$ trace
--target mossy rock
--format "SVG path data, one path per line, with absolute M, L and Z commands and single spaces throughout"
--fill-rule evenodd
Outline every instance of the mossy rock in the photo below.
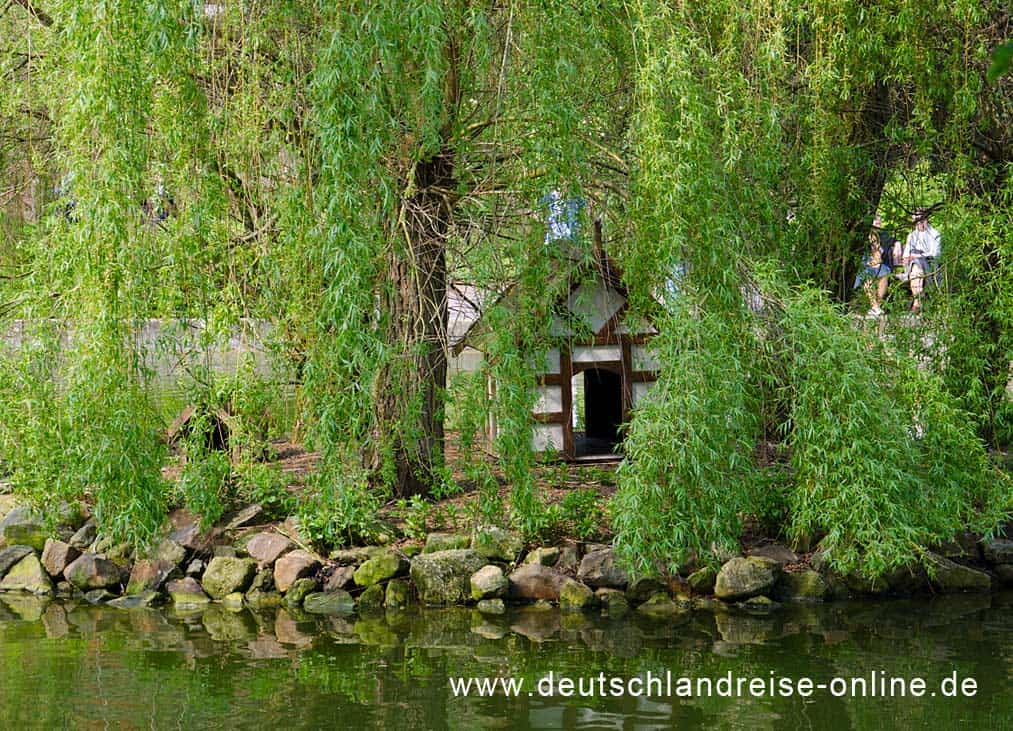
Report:
M 8 513 L 0 523 L 0 543 L 10 546 L 19 545 L 27 545 L 40 552 L 44 550 L 48 536 L 43 524 L 42 518 L 32 509 L 25 507 L 16 507 Z
M 419 555 L 411 561 L 411 577 L 418 591 L 422 602 L 428 604 L 451 604 L 465 602 L 471 595 L 470 578 L 486 564 L 486 560 L 478 551 L 470 549 L 458 549 Z
M 620 590 L 608 588 L 601 588 L 596 591 L 596 595 L 602 607 L 603 613 L 610 617 L 615 618 L 621 617 L 627 614 L 631 608 L 624 592 Z
M 694 571 L 687 579 L 687 583 L 695 594 L 713 594 L 718 572 L 712 567 L 706 566 Z
M 723 565 L 716 578 L 714 592 L 716 597 L 725 601 L 739 601 L 771 592 L 781 574 L 781 566 L 775 561 L 763 557 L 734 557 Z
M 560 557 L 560 549 L 557 547 L 538 547 L 529 552 L 524 558 L 522 563 L 537 563 L 546 566 L 552 567 L 556 565 Z
M 387 584 L 384 603 L 388 609 L 400 608 L 407 607 L 411 601 L 411 587 L 409 583 L 406 579 L 394 579 Z
M 134 609 L 146 609 L 155 606 L 161 599 L 159 592 L 151 590 L 146 590 L 127 596 L 118 597 L 107 602 L 109 606 L 125 610 Z
M 29 553 L 11 567 L 0 583 L 0 591 L 23 591 L 39 596 L 50 596 L 53 592 L 53 586 L 51 580 L 35 553 Z
M 303 577 L 295 581 L 285 594 L 285 603 L 291 606 L 297 606 L 301 605 L 307 595 L 317 590 L 318 586 L 316 579 L 308 577 Z
M 652 619 L 663 620 L 671 620 L 687 618 L 690 616 L 691 612 L 680 606 L 675 602 L 664 592 L 659 592 L 650 597 L 649 599 L 637 607 L 637 612 Z
M 629 582 L 626 591 L 626 598 L 632 604 L 636 605 L 642 603 L 657 593 L 666 591 L 666 587 L 658 577 L 637 577 Z
M 473 574 L 470 579 L 471 597 L 475 601 L 486 599 L 506 597 L 510 583 L 500 567 L 491 564 L 483 567 Z
M 361 587 L 370 587 L 406 573 L 409 564 L 399 555 L 390 550 L 367 560 L 355 571 L 354 578 L 356 584 Z
M 471 548 L 487 559 L 510 563 L 516 560 L 524 548 L 524 542 L 519 534 L 495 526 L 477 527 L 472 537 Z
M 822 602 L 828 593 L 829 588 L 827 582 L 819 572 L 809 569 L 798 572 L 784 573 L 776 585 L 775 596 L 782 601 L 806 603 L 813 603 Z
M 465 549 L 469 547 L 471 539 L 466 535 L 436 532 L 428 534 L 423 553 L 431 553 L 439 551 L 450 550 Z
M 217 556 L 211 560 L 202 578 L 202 585 L 207 594 L 213 598 L 219 599 L 234 592 L 243 592 L 248 589 L 257 571 L 256 561 L 252 559 L 221 556 Z
M 189 577 L 169 582 L 165 587 L 175 605 L 179 608 L 190 608 L 201 607 L 210 603 L 210 599 L 196 579 Z
M 597 606 L 598 602 L 594 592 L 584 584 L 575 580 L 571 580 L 564 583 L 560 590 L 559 599 L 559 604 L 561 609 L 579 611 L 589 609 Z
M 503 600 L 499 598 L 485 599 L 477 601 L 476 608 L 480 613 L 487 615 L 501 615 L 505 614 L 506 610 L 505 604 Z
M 385 587 L 380 584 L 374 584 L 361 593 L 357 601 L 357 605 L 360 609 L 365 610 L 378 609 L 383 607 L 385 596 Z
M 272 590 L 252 589 L 246 593 L 244 600 L 246 605 L 255 610 L 264 610 L 278 607 L 282 605 L 284 598 L 281 593 Z

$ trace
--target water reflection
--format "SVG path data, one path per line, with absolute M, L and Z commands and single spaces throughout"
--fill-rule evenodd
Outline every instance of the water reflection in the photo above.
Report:
M 380 611 L 356 616 L 321 617 L 286 607 L 259 614 L 213 604 L 195 613 L 177 613 L 172 610 L 119 610 L 77 602 L 58 602 L 0 594 L 0 716 L 8 727 L 241 727 L 280 724 L 290 727 L 605 729 L 694 727 L 757 728 L 803 727 L 864 728 L 884 726 L 1010 725 L 1013 721 L 1009 700 L 1013 633 L 1013 595 L 973 595 L 924 600 L 788 608 L 771 616 L 698 612 L 679 621 L 652 620 L 633 613 L 620 620 L 539 607 L 513 608 L 503 615 L 485 615 L 470 609 Z M 818 681 L 873 672 L 925 677 L 932 689 L 949 674 L 975 678 L 980 691 L 972 698 L 835 698 L 825 693 L 812 698 L 576 697 L 528 695 L 547 676 L 589 680 L 600 672 L 624 679 L 668 672 L 676 676 L 809 676 Z M 526 688 L 520 697 L 453 697 L 448 676 L 522 677 Z

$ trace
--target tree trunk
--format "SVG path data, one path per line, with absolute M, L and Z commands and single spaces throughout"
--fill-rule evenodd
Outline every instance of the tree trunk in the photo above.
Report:
M 392 354 L 381 367 L 375 385 L 377 444 L 369 457 L 374 479 L 392 485 L 397 496 L 428 495 L 434 484 L 436 471 L 443 465 L 444 426 L 443 403 L 447 371 L 447 290 L 446 237 L 452 215 L 449 196 L 453 190 L 453 161 L 449 154 L 440 154 L 418 163 L 414 169 L 413 194 L 403 200 L 394 243 L 388 251 L 387 270 L 389 280 L 383 290 L 381 312 L 388 313 L 387 344 Z

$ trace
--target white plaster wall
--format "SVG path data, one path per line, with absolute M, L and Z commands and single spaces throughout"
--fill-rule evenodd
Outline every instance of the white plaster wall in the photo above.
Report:
M 660 365 L 648 345 L 632 345 L 631 350 L 632 370 L 646 371 L 659 369 Z
M 561 451 L 563 448 L 563 432 L 562 425 L 550 424 L 541 424 L 534 427 L 532 439 L 533 449 L 538 452 L 542 452 L 549 449 L 553 449 Z
M 633 403 L 634 407 L 643 398 L 654 385 L 656 381 L 650 381 L 648 382 L 637 382 L 633 383 L 632 393 Z
M 541 386 L 538 389 L 538 398 L 533 409 L 533 413 L 556 413 L 562 410 L 561 386 L 555 385 Z
M 621 347 L 617 345 L 611 346 L 578 346 L 573 349 L 571 358 L 574 363 L 597 363 L 621 360 Z

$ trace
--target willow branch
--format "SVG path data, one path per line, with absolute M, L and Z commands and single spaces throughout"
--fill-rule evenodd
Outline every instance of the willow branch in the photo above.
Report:
M 53 24 L 53 19 L 45 12 L 35 6 L 32 0 L 14 0 L 14 2 L 26 9 L 31 15 L 43 25 L 50 28 Z

